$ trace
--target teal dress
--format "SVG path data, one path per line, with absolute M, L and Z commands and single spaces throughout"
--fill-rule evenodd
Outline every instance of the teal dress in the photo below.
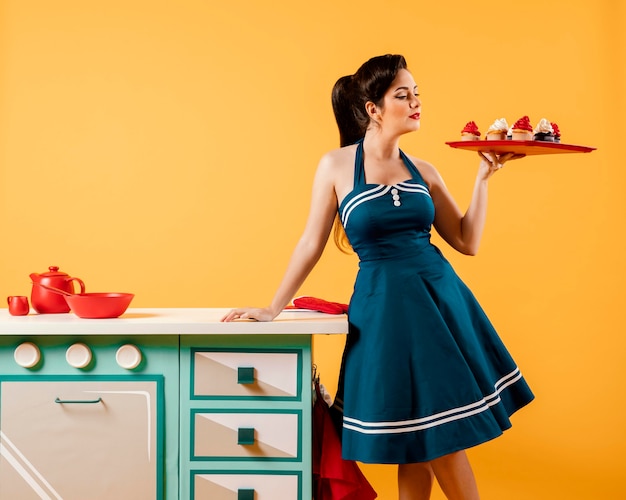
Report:
M 367 184 L 364 172 L 362 140 L 357 147 L 353 191 L 346 196 L 339 208 L 339 214 L 349 240 L 361 261 L 348 311 L 349 329 L 334 409 L 342 412 L 342 449 L 344 458 L 369 463 L 410 463 L 426 461 L 491 440 L 511 426 L 509 416 L 533 399 L 533 394 L 475 297 L 454 271 L 439 249 L 430 242 L 430 231 L 434 216 L 434 206 L 427 186 L 413 163 L 400 151 L 401 157 L 411 173 L 411 179 L 392 185 Z

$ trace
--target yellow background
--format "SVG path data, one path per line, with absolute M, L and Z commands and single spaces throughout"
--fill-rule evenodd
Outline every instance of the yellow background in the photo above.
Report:
M 402 148 L 437 165 L 462 209 L 468 205 L 478 158 L 444 145 L 471 119 L 484 131 L 494 119 L 504 116 L 511 122 L 527 113 L 534 125 L 542 116 L 559 123 L 565 143 L 597 146 L 594 153 L 527 158 L 509 165 L 491 181 L 488 225 L 478 257 L 466 258 L 441 245 L 446 255 L 480 300 L 536 393 L 537 400 L 513 418 L 514 426 L 503 437 L 469 451 L 484 500 L 625 498 L 623 455 L 626 450 L 624 334 L 623 326 L 625 181 L 623 147 L 626 77 L 626 8 L 621 0 L 526 1 L 522 2 L 319 0 L 315 2 L 219 0 L 2 0 L 0 8 L 0 296 L 30 293 L 29 272 L 44 272 L 50 264 L 84 280 L 91 291 L 135 291 L 134 307 L 226 307 L 269 302 L 307 215 L 311 181 L 320 155 L 339 144 L 329 99 L 332 84 L 371 56 L 389 52 L 404 54 L 419 85 L 423 103 L 422 130 L 402 140 Z M 300 293 L 348 302 L 356 268 L 356 258 L 340 254 L 331 244 Z M 324 384 L 334 393 L 344 337 L 316 337 L 315 356 Z M 382 500 L 395 498 L 395 470 L 388 466 L 364 466 Z

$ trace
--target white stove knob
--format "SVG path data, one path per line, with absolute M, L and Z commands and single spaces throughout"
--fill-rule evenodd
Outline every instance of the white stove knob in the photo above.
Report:
M 138 347 L 131 344 L 127 344 L 122 346 L 117 350 L 116 355 L 116 360 L 119 366 L 126 369 L 131 370 L 137 367 L 141 363 L 142 359 L 142 354 Z
M 31 368 L 37 365 L 41 359 L 41 354 L 39 349 L 36 345 L 31 342 L 24 342 L 15 349 L 14 354 L 14 358 L 17 364 L 25 368 Z
M 92 353 L 89 347 L 82 343 L 75 343 L 68 348 L 66 352 L 66 360 L 69 365 L 76 368 L 84 368 L 89 365 L 92 359 Z

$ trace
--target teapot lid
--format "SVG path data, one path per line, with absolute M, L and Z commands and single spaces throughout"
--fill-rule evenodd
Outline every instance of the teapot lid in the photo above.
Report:
M 49 272 L 41 273 L 40 276 L 43 277 L 61 277 L 70 276 L 66 273 L 62 272 L 59 271 L 59 267 L 57 266 L 50 266 L 49 268 Z

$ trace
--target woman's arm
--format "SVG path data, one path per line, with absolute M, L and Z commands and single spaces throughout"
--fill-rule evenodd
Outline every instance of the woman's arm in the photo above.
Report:
M 494 173 L 500 169 L 506 161 L 523 157 L 520 155 L 514 155 L 509 153 L 498 157 L 494 153 L 487 156 L 481 154 L 481 160 L 474 186 L 472 197 L 466 213 L 462 214 L 446 187 L 441 177 L 434 169 L 431 178 L 431 194 L 435 207 L 435 215 L 434 226 L 443 239 L 455 249 L 460 252 L 467 255 L 475 255 L 478 251 L 486 220 L 488 192 L 488 181 Z
M 307 221 L 303 232 L 293 252 L 282 280 L 270 305 L 264 308 L 240 308 L 231 310 L 227 315 L 223 317 L 221 321 L 231 321 L 235 319 L 254 319 L 260 321 L 272 321 L 291 300 L 321 256 L 329 236 L 337 209 L 337 200 L 334 187 L 334 171 L 332 163 L 328 157 L 324 157 L 320 162 L 313 183 L 311 204 Z

